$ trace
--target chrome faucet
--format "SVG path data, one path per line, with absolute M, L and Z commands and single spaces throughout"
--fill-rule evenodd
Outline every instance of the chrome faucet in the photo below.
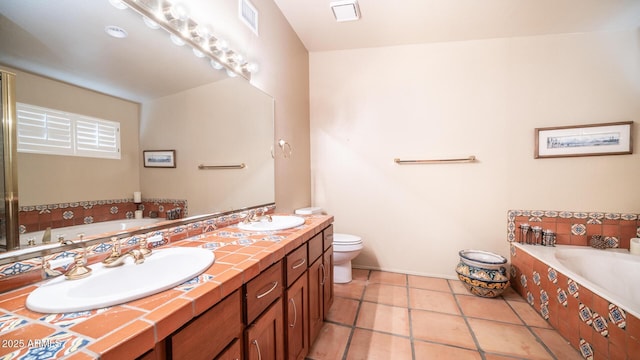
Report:
M 122 265 L 127 257 L 131 256 L 134 260 L 135 264 L 139 264 L 144 263 L 145 257 L 142 251 L 135 249 L 129 251 L 125 253 L 121 253 L 119 243 L 117 237 L 112 237 L 112 251 L 110 255 L 102 261 L 103 265 L 106 267 L 113 267 Z

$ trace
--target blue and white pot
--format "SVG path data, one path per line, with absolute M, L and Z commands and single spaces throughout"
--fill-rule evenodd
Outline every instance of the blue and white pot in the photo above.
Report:
M 507 259 L 500 255 L 485 251 L 479 250 L 462 250 L 459 252 L 460 260 L 456 268 L 456 272 L 459 278 L 468 291 L 475 295 L 483 297 L 497 297 L 510 285 L 506 267 Z

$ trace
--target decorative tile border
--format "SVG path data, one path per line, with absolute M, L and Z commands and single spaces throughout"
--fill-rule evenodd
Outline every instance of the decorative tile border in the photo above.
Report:
M 187 200 L 165 199 L 143 199 L 141 204 L 134 203 L 132 199 L 115 199 L 113 200 L 102 200 L 28 206 L 22 206 L 19 210 L 19 230 L 21 234 L 35 231 L 44 230 L 48 227 L 55 228 L 122 219 L 133 219 L 135 210 L 143 210 L 143 217 L 149 217 L 151 212 L 155 212 L 156 217 L 162 218 L 166 217 L 166 210 L 180 208 L 182 216 L 186 217 L 188 213 Z
M 507 238 L 508 242 L 520 241 L 521 235 L 519 231 L 520 224 L 527 223 L 533 226 L 540 226 L 544 229 L 549 229 L 556 233 L 556 244 L 579 245 L 588 246 L 590 237 L 594 235 L 602 235 L 608 247 L 629 248 L 631 238 L 640 236 L 640 214 L 622 213 L 587 212 L 556 211 L 550 210 L 509 210 L 507 214 Z
M 3 265 L 0 265 L 0 289 L 6 291 L 63 274 L 70 265 L 66 265 L 62 267 L 51 269 L 44 266 L 48 261 L 65 257 L 75 256 L 84 251 L 83 249 L 76 249 L 54 254 L 20 261 Z M 206 233 L 224 227 L 232 225 L 240 221 L 246 216 L 246 212 L 237 212 L 231 214 L 221 215 L 215 218 L 191 223 L 172 228 L 155 231 L 143 234 L 148 237 L 159 235 L 163 236 L 163 241 L 154 245 L 154 247 L 162 246 L 174 242 L 187 239 L 196 239 L 200 237 L 206 237 Z M 222 237 L 227 236 L 238 240 L 231 242 L 235 245 L 247 245 L 259 240 L 277 242 L 286 237 L 267 233 L 249 233 L 238 231 L 224 231 Z M 109 253 L 113 245 L 109 242 L 105 242 L 86 247 L 87 264 L 92 264 L 102 261 Z M 138 246 L 141 236 L 137 235 L 130 237 L 118 239 L 121 251 L 125 252 L 130 249 Z M 268 212 L 274 212 L 275 206 L 268 206 Z M 230 242 L 225 242 L 220 246 L 232 244 Z M 177 204 L 173 200 L 170 204 Z M 156 203 L 161 204 L 161 200 Z

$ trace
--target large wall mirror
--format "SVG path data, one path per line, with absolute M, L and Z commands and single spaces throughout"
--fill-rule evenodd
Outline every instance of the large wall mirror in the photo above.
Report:
M 95 200 L 131 198 L 134 191 L 142 191 L 144 198 L 187 199 L 189 217 L 235 210 L 274 202 L 274 163 L 272 159 L 274 100 L 241 77 L 229 78 L 226 72 L 213 69 L 206 60 L 196 57 L 190 48 L 172 45 L 166 32 L 145 26 L 140 16 L 132 11 L 115 9 L 107 0 L 22 0 L 0 2 L 0 67 L 16 74 L 16 100 L 20 102 L 121 122 L 121 160 L 116 160 L 18 153 L 19 205 L 26 206 Z M 142 156 L 143 150 L 169 150 L 176 150 L 176 168 L 144 168 Z M 126 30 L 128 36 L 123 39 L 110 37 L 104 30 L 110 25 Z M 243 169 L 217 170 L 201 170 L 198 165 L 211 166 L 245 164 Z M 214 7 L 221 1 L 188 0 Z M 235 5 L 229 17 L 236 17 Z

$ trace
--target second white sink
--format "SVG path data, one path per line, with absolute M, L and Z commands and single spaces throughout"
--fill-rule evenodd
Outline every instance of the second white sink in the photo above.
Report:
M 214 263 L 214 255 L 212 251 L 200 248 L 189 248 L 177 247 L 153 251 L 152 255 L 146 258 L 144 263 L 138 265 L 134 264 L 131 258 L 127 258 L 124 265 L 114 268 L 106 268 L 100 263 L 91 265 L 92 273 L 89 277 L 78 280 L 66 280 L 64 276 L 60 276 L 40 286 L 27 297 L 26 305 L 29 310 L 46 313 L 58 313 L 84 311 L 120 304 L 154 294 L 177 286 L 195 277 L 209 268 Z
M 273 215 L 271 217 L 272 221 L 268 221 L 267 219 L 263 219 L 257 222 L 253 222 L 247 223 L 242 222 L 238 223 L 238 227 L 242 230 L 249 231 L 272 231 L 283 230 L 299 226 L 305 223 L 305 219 L 299 216 L 281 215 Z

